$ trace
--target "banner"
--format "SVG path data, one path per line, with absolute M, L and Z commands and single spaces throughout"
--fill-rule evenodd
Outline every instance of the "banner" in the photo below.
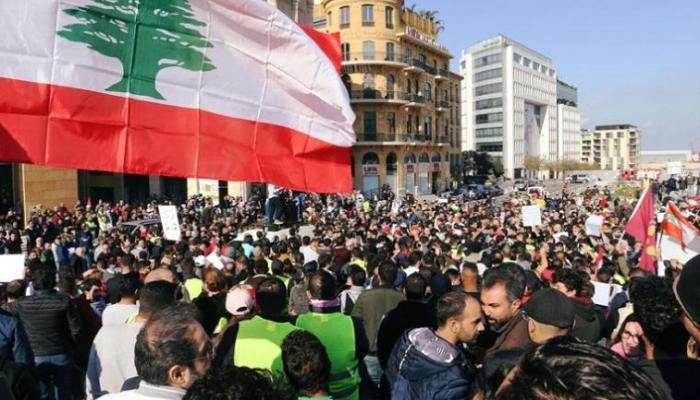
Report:
M 176 241 L 180 241 L 182 236 L 176 206 L 172 205 L 159 205 L 158 210 L 160 217 L 165 239 L 168 240 L 178 242 Z

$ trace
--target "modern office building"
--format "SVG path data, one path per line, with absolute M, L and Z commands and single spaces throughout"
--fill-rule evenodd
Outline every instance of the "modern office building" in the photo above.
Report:
M 449 71 L 451 55 L 447 48 L 438 42 L 439 25 L 422 14 L 404 9 L 404 0 L 324 0 L 316 2 L 314 26 L 321 31 L 329 33 L 339 32 L 342 44 L 342 77 L 349 92 L 356 119 L 357 144 L 353 149 L 353 171 L 354 187 L 368 194 L 374 193 L 386 183 L 397 193 L 429 194 L 444 189 L 450 184 L 451 172 L 459 168 L 460 152 L 460 76 Z
M 506 176 L 511 178 L 523 176 L 524 160 L 529 157 L 556 160 L 565 147 L 558 144 L 557 115 L 557 71 L 551 59 L 503 35 L 499 34 L 479 42 L 463 50 L 460 62 L 460 74 L 465 78 L 462 82 L 462 120 L 463 150 L 484 151 L 502 160 Z
M 557 86 L 557 161 L 581 161 L 581 116 L 578 107 L 578 97 L 577 88 L 559 80 Z
M 638 167 L 640 159 L 641 137 L 641 132 L 636 126 L 629 124 L 621 124 L 617 125 L 604 125 L 596 126 L 594 131 L 588 130 L 582 131 L 582 161 L 596 165 L 603 170 L 631 170 Z
M 78 199 L 85 201 L 86 199 L 112 201 L 119 199 L 130 201 L 143 201 L 150 195 L 165 196 L 180 201 L 193 194 L 202 193 L 215 198 L 228 194 L 245 196 L 250 192 L 251 184 L 242 182 L 228 182 L 211 180 L 176 178 L 128 174 L 119 174 L 102 172 L 52 168 L 30 165 L 4 163 L 0 162 L 0 213 L 9 208 L 27 211 L 38 205 L 45 207 L 51 207 L 61 204 L 72 207 Z M 309 26 L 313 24 L 313 14 L 314 0 L 266 0 L 297 22 Z

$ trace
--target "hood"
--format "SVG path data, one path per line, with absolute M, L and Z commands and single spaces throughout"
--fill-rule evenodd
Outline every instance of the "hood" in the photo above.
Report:
M 399 373 L 406 379 L 410 381 L 421 380 L 433 375 L 443 372 L 448 368 L 463 363 L 463 358 L 461 352 L 454 346 L 437 336 L 433 330 L 428 328 L 418 328 L 405 333 L 403 359 L 399 360 Z
M 578 317 L 585 321 L 592 322 L 596 319 L 596 314 L 594 308 L 593 303 L 587 302 L 586 303 L 582 302 L 577 299 L 573 299 L 574 310 L 577 317 Z

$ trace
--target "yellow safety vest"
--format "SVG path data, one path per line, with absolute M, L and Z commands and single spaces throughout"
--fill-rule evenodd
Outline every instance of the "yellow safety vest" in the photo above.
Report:
M 281 354 L 281 346 L 284 339 L 289 333 L 299 329 L 290 323 L 282 323 L 264 319 L 258 315 L 249 320 L 245 320 L 240 322 L 234 350 L 234 365 L 270 370 L 274 374 L 284 374 Z

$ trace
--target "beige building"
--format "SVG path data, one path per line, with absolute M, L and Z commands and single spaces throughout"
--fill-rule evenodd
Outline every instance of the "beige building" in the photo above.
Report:
M 340 32 L 342 45 L 343 73 L 342 78 L 349 92 L 356 118 L 357 145 L 353 148 L 353 171 L 354 187 L 368 194 L 374 193 L 387 183 L 397 193 L 430 194 L 449 187 L 451 174 L 458 169 L 460 148 L 460 76 L 449 71 L 449 65 L 452 55 L 438 40 L 439 25 L 428 19 L 404 9 L 404 0 L 324 0 L 316 2 L 314 26 L 325 33 Z
M 619 125 L 606 125 L 596 126 L 595 131 L 587 130 L 582 131 L 582 139 L 581 156 L 583 162 L 589 163 L 597 165 L 603 170 L 614 170 L 614 171 L 635 169 L 639 166 L 641 143 L 641 132 L 636 126 L 628 124 L 623 124 Z

